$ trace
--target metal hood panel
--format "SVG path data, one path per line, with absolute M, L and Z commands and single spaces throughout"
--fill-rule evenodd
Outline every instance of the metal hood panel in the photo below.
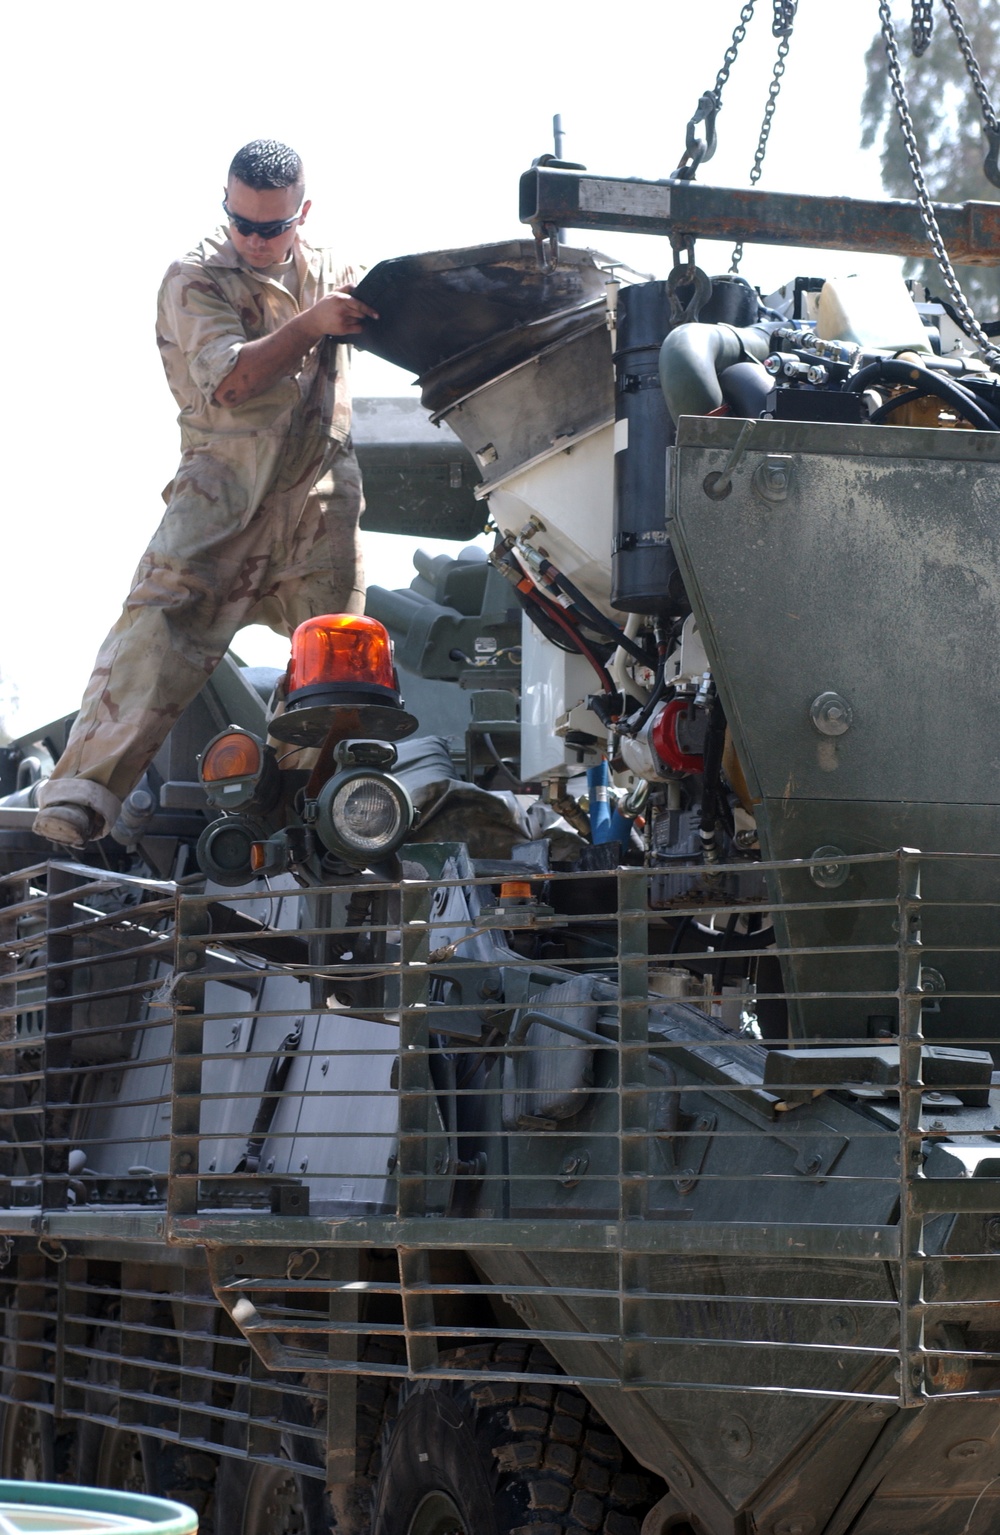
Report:
M 725 471 L 746 423 L 682 417 L 674 457 L 670 533 L 754 794 L 769 800 L 885 801 L 980 805 L 1000 800 L 1000 437 L 988 433 L 760 421 L 743 438 L 727 494 L 715 499 L 705 488 L 706 477 Z M 841 734 L 819 728 L 810 711 L 824 693 L 838 696 L 832 724 Z

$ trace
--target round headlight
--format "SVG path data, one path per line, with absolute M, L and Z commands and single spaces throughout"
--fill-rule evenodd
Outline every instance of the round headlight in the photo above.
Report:
M 394 851 L 407 836 L 413 822 L 413 807 L 405 788 L 392 776 L 372 770 L 358 769 L 336 775 L 322 789 L 317 802 L 316 830 L 324 844 L 330 851 L 349 862 L 361 863 L 382 858 Z

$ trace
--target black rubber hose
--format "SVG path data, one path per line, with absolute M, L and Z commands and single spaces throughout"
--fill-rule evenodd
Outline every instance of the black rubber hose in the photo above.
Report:
M 547 620 L 570 639 L 570 647 L 564 644 L 561 648 L 575 650 L 589 662 L 600 679 L 603 691 L 617 697 L 618 691 L 606 670 L 601 659 L 579 633 L 558 604 L 545 598 L 534 586 L 527 590 L 516 589 L 527 616 L 548 636 L 544 622 L 539 622 L 540 617 Z
M 542 563 L 542 573 L 579 608 L 581 613 L 593 627 L 599 629 L 637 660 L 645 665 L 649 665 L 649 657 L 642 647 L 637 644 L 611 619 L 605 615 L 576 587 L 574 583 L 546 559 Z
M 892 424 L 890 418 L 896 410 L 918 399 L 931 397 L 928 391 L 921 388 L 914 388 L 887 400 L 875 411 L 869 417 L 870 424 Z M 990 401 L 978 398 L 979 407 L 993 420 L 996 429 L 1000 430 L 1000 413 Z M 971 394 L 975 392 L 970 381 L 964 380 L 962 385 L 969 389 Z
M 997 397 L 993 381 L 975 376 L 965 376 L 958 380 L 959 384 L 970 392 L 976 399 L 980 406 L 996 423 L 1000 429 L 1000 401 Z
M 641 709 L 638 717 L 631 725 L 627 733 L 636 736 L 645 725 L 667 690 L 666 666 L 669 644 L 665 631 L 658 627 L 656 631 L 658 660 L 653 691 Z M 676 627 L 672 639 L 677 637 Z
M 881 382 L 918 386 L 923 393 L 937 395 L 980 430 L 997 431 L 997 426 L 968 391 L 950 379 L 912 362 L 895 359 L 878 359 L 861 370 L 847 381 L 847 389 L 861 394 L 869 385 Z
M 924 390 L 916 388 L 892 397 L 883 403 L 876 411 L 872 412 L 869 418 L 870 424 L 882 424 L 895 410 L 913 402 L 918 399 L 930 397 Z

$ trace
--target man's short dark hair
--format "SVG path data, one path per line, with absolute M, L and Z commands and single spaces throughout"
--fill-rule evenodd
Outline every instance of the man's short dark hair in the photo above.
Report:
M 300 184 L 303 180 L 302 162 L 297 153 L 285 144 L 271 139 L 259 139 L 246 144 L 234 156 L 229 169 L 229 176 L 256 190 L 281 189 Z

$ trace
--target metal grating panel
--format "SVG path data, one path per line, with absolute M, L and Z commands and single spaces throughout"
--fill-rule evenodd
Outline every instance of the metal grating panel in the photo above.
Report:
M 1000 1309 L 992 1276 L 1000 1243 L 1000 1100 L 994 1078 L 1000 860 L 905 853 L 844 859 L 836 870 L 806 862 L 670 871 L 691 881 L 689 895 L 652 910 L 649 871 L 536 876 L 526 904 L 475 872 L 460 848 L 424 847 L 403 882 L 229 895 L 178 892 L 62 865 L 20 876 L 18 899 L 3 911 L 14 969 L 3 979 L 5 1091 L 13 1108 L 0 1227 L 73 1262 L 118 1229 L 133 1242 L 209 1251 L 211 1288 L 262 1377 L 524 1375 L 503 1353 L 529 1331 L 552 1357 L 530 1377 L 640 1392 L 733 1390 L 915 1405 L 928 1397 L 1000 1394 Z M 220 1442 L 226 1390 L 206 1409 L 198 1355 L 203 1319 L 165 1389 L 131 1384 L 157 1362 L 141 1351 L 113 1389 L 120 1413 L 137 1397 L 173 1402 L 170 1432 Z M 77 1344 L 68 1320 L 61 1369 L 71 1414 L 96 1345 Z M 842 981 L 835 991 L 795 992 L 789 981 L 804 954 L 824 956 Z M 121 1056 L 73 1069 L 73 1051 L 112 1037 Z M 759 876 L 756 895 L 727 896 L 724 876 Z M 74 1183 L 65 1160 L 79 1146 L 92 1169 Z M 37 1342 L 39 1381 L 59 1375 Z M 37 957 L 41 922 L 53 925 L 45 963 Z M 172 1007 L 172 1044 L 163 1045 L 163 1002 Z M 129 1356 L 124 1342 L 96 1349 L 96 1357 Z M 214 1308 L 200 1268 L 204 1314 Z M 774 1010 L 788 1006 L 780 1038 Z

